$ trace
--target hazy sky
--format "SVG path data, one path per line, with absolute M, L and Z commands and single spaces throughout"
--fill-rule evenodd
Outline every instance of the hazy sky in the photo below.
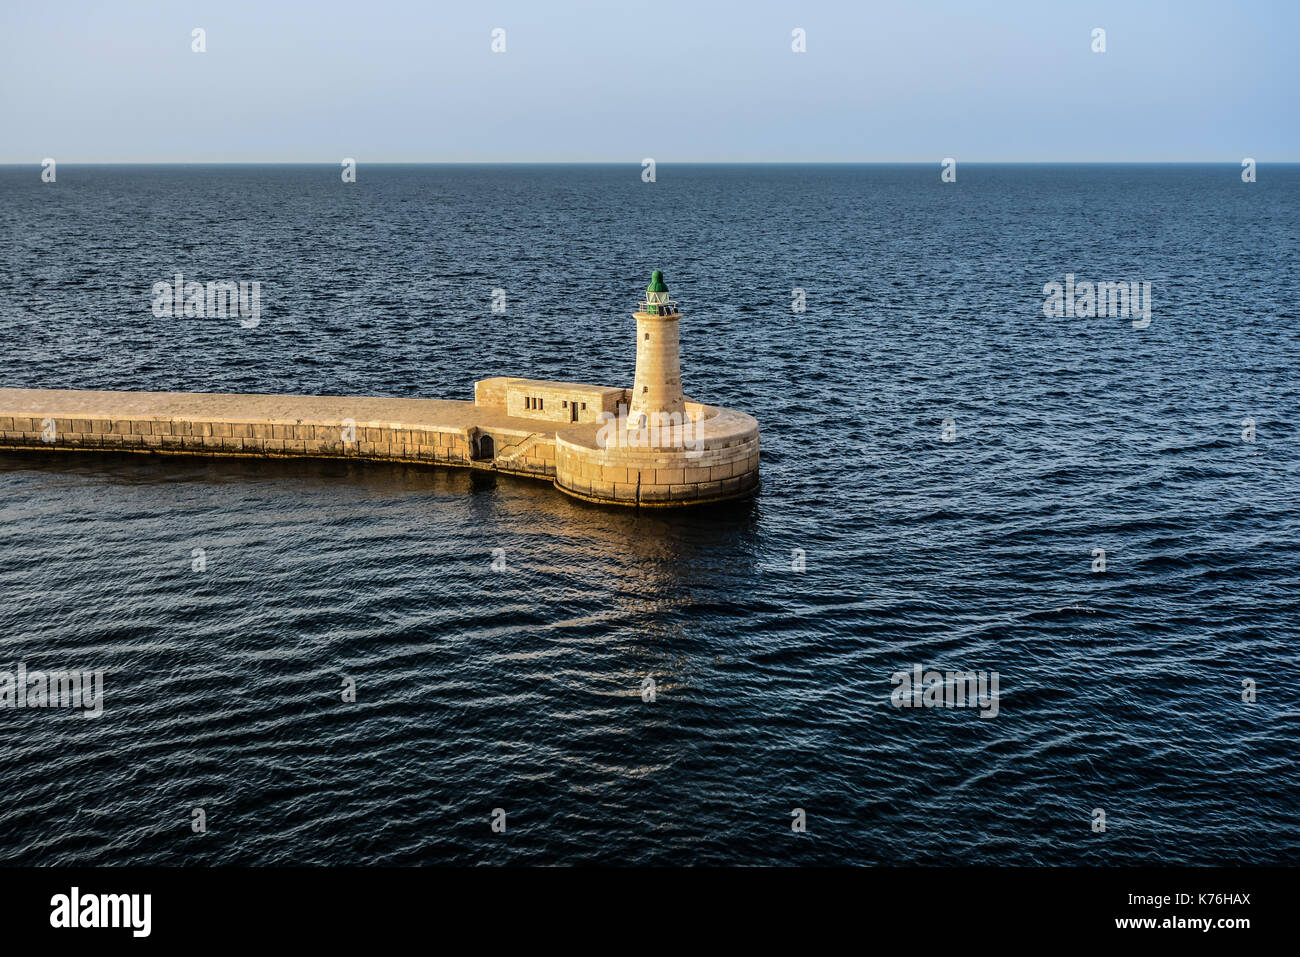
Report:
M 848 0 L 768 2 L 527 0 L 523 2 L 236 0 L 61 0 L 51 3 L 0 0 L 0 162 L 297 161 L 623 161 L 937 161 L 949 155 L 965 161 L 1283 161 L 1299 161 L 1300 1 L 1190 2 L 1027 0 L 949 2 Z M 793 54 L 791 31 L 804 28 L 808 52 Z M 1091 52 L 1094 27 L 1106 29 L 1106 53 Z M 190 50 L 195 26 L 206 29 L 206 53 Z M 493 54 L 491 32 L 506 30 L 506 53 Z

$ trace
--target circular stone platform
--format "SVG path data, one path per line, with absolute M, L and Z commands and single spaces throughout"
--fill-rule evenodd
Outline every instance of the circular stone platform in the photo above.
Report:
M 585 500 L 611 504 L 653 507 L 671 507 L 720 501 L 751 495 L 759 486 L 759 432 L 757 420 L 743 412 L 686 401 L 685 408 L 691 424 L 678 435 L 681 444 L 654 446 L 639 443 L 646 433 L 619 429 L 611 423 L 579 425 L 556 432 L 556 487 L 566 493 Z

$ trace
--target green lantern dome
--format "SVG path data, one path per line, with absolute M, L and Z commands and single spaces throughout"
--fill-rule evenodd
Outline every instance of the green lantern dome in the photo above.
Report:
M 658 315 L 665 316 L 676 312 L 670 301 L 668 288 L 663 281 L 663 273 L 659 270 L 654 270 L 650 284 L 647 288 L 644 306 L 645 312 L 651 315 Z

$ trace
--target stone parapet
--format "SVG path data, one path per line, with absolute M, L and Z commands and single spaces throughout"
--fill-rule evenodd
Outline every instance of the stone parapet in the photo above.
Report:
M 670 507 L 713 502 L 752 494 L 759 485 L 760 438 L 757 422 L 745 413 L 687 402 L 686 409 L 694 424 L 683 447 L 643 447 L 623 443 L 627 434 L 620 429 L 576 428 L 559 432 L 556 438 L 556 486 L 565 492 L 588 500 L 649 507 Z M 610 444 L 611 435 L 618 438 L 619 444 Z

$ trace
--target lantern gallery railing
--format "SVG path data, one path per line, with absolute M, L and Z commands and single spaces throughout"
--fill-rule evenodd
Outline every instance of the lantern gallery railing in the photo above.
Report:
M 680 314 L 679 304 L 676 300 L 666 299 L 662 301 L 654 302 L 644 299 L 638 306 L 638 311 L 650 315 L 675 315 Z

